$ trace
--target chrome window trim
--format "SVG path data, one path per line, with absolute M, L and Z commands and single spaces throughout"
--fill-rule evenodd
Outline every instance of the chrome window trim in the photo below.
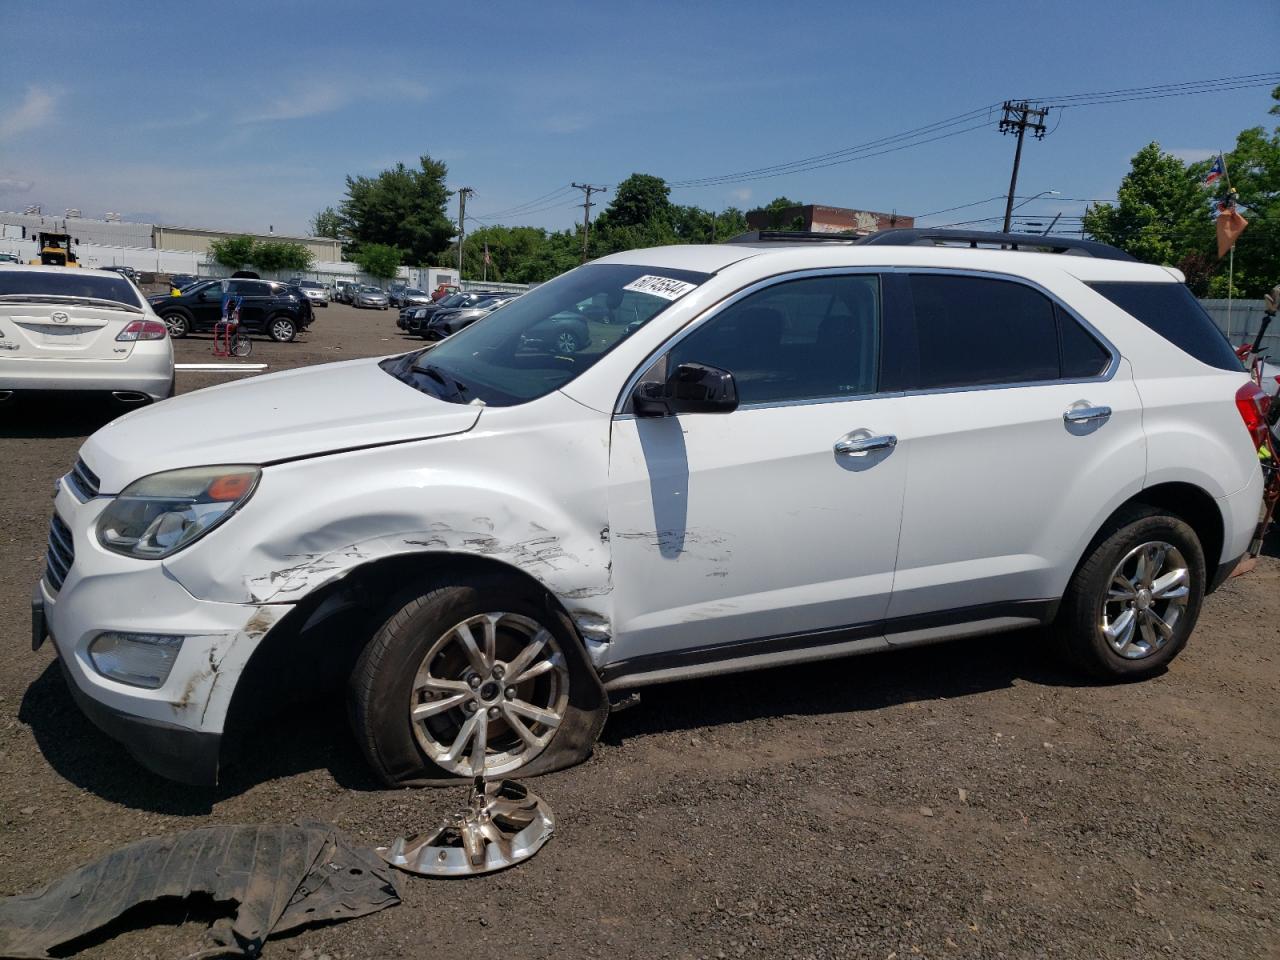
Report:
M 996 271 L 941 267 L 893 265 L 873 266 L 872 265 L 817 268 L 772 275 L 741 288 L 692 318 L 660 346 L 649 353 L 628 378 L 615 403 L 613 418 L 620 420 L 635 419 L 634 414 L 624 411 L 625 406 L 644 374 L 663 355 L 701 326 L 735 303 L 763 289 L 791 280 L 837 275 L 921 274 L 970 277 L 1020 283 L 1037 291 L 1082 326 L 1107 352 L 1110 358 L 1108 365 L 1100 374 L 1085 378 L 1068 378 L 944 387 L 798 400 L 742 404 L 739 409 L 761 409 L 869 399 L 883 397 L 921 396 L 938 394 L 1023 388 L 1031 386 L 1098 383 L 1112 380 L 1119 369 L 1121 356 L 1115 345 L 1077 311 L 1041 284 L 1024 276 Z M 883 288 L 881 289 L 879 345 L 883 349 Z

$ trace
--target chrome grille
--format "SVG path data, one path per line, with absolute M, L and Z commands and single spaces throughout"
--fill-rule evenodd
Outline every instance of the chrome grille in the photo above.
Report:
M 71 532 L 63 520 L 55 513 L 52 518 L 48 537 L 45 578 L 51 590 L 55 592 L 61 588 L 69 572 L 74 560 L 74 546 Z
M 100 487 L 99 478 L 88 467 L 82 459 L 77 459 L 74 468 L 66 477 L 68 484 L 78 499 L 84 502 L 94 498 L 98 495 Z

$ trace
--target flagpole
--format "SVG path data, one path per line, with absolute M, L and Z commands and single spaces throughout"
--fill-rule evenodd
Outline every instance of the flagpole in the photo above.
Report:
M 1232 320 L 1232 305 L 1233 283 L 1234 257 L 1234 243 L 1229 252 L 1229 278 L 1228 295 L 1227 318 L 1227 337 L 1230 341 Z

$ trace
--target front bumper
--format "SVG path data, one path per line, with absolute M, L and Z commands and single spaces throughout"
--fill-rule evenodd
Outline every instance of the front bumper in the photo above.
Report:
M 92 531 L 98 515 L 111 498 L 97 497 L 81 504 L 64 481 L 59 484 L 54 506 L 72 536 L 74 557 L 61 588 L 53 590 L 47 577 L 38 584 L 33 599 L 33 644 L 43 621 L 78 705 L 100 729 L 123 743 L 143 765 L 164 776 L 189 783 L 210 783 L 216 780 L 218 751 L 237 681 L 268 631 L 294 607 L 288 604 L 241 604 L 200 600 L 187 591 L 162 562 L 134 560 L 103 551 Z M 99 674 L 89 654 L 89 645 L 104 630 L 182 636 L 184 641 L 169 676 L 159 688 L 148 689 L 119 682 Z

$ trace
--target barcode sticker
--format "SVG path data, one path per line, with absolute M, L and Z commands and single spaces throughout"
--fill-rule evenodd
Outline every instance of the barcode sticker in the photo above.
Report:
M 694 288 L 696 284 L 654 275 L 644 275 L 624 286 L 624 290 L 653 295 L 669 301 L 674 301 Z

